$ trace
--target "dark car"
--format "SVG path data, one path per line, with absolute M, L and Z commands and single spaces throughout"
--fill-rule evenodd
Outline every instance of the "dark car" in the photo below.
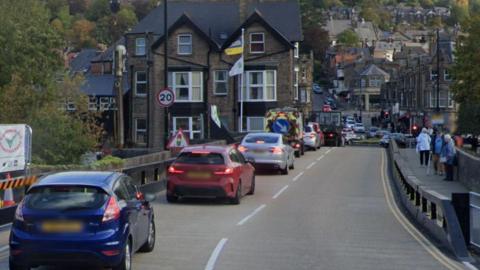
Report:
M 64 172 L 47 176 L 29 188 L 26 195 L 17 208 L 10 235 L 10 270 L 28 269 L 42 265 L 85 265 L 91 267 L 107 267 L 117 270 L 130 270 L 132 266 L 132 254 L 137 251 L 148 252 L 154 250 L 155 240 L 155 228 L 153 207 L 149 204 L 156 197 L 151 194 L 145 196 L 133 185 L 130 177 L 122 173 L 110 172 Z

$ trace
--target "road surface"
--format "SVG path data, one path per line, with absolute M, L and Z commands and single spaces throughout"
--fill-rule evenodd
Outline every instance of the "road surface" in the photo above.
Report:
M 256 179 L 256 194 L 244 197 L 240 205 L 230 205 L 217 201 L 191 200 L 176 204 L 169 204 L 165 201 L 163 192 L 155 206 L 157 230 L 157 245 L 152 253 L 134 255 L 134 270 L 177 270 L 220 269 L 231 270 L 260 269 L 290 270 L 313 269 L 432 269 L 461 269 L 461 265 L 450 260 L 433 249 L 424 246 L 402 224 L 396 212 L 391 197 L 385 197 L 388 193 L 385 174 L 381 172 L 385 163 L 383 149 L 355 147 L 333 148 L 324 147 L 316 152 L 307 152 L 305 156 L 296 160 L 295 169 L 288 175 L 258 175 Z M 6 257 L 2 257 L 1 269 L 7 269 Z

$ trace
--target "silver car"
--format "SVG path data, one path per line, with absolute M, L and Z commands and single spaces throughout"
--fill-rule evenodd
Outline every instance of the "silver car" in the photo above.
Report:
M 282 135 L 273 133 L 251 133 L 246 135 L 237 149 L 244 154 L 245 159 L 253 159 L 255 167 L 260 169 L 265 168 L 278 170 L 284 175 L 288 174 L 289 169 L 294 169 L 294 149 L 289 145 L 284 143 Z
M 316 132 L 315 131 L 313 125 L 309 125 L 311 124 L 304 126 L 304 145 L 309 148 L 315 151 L 320 148 L 321 144 L 321 140 L 320 136 L 321 135 Z

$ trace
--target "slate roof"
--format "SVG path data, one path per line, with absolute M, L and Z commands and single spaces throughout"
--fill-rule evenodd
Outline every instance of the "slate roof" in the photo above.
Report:
M 389 77 L 390 75 L 386 72 L 378 67 L 374 64 L 371 64 L 365 68 L 361 73 L 360 75 L 363 76 L 377 75 Z
M 70 65 L 70 70 L 74 73 L 79 72 L 83 72 L 89 70 L 91 65 L 91 60 L 97 56 L 99 52 L 95 49 L 83 49 L 83 50 L 79 52 L 71 62 Z
M 184 14 L 204 32 L 210 35 L 213 41 L 222 46 L 228 37 L 244 22 L 240 20 L 239 0 L 223 0 L 215 1 L 203 0 L 193 1 L 181 0 L 169 2 L 168 9 L 168 26 L 169 28 Z M 253 0 L 248 2 L 246 9 L 246 19 L 257 10 L 260 15 L 274 28 L 291 42 L 302 40 L 302 31 L 300 13 L 300 8 L 297 0 L 270 1 L 260 0 Z M 153 10 L 127 34 L 135 34 L 151 32 L 160 37 L 164 35 L 163 30 L 163 17 L 164 9 L 162 4 Z
M 115 79 L 113 74 L 105 74 L 101 75 L 85 74 L 85 82 L 81 87 L 81 91 L 87 95 L 92 96 L 117 96 L 114 92 L 114 81 Z M 129 89 L 128 76 L 124 73 L 123 80 L 123 85 L 124 95 Z

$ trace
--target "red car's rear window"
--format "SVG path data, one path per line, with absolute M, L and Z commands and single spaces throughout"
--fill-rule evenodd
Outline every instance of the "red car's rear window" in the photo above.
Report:
M 184 152 L 179 155 L 175 162 L 177 163 L 192 164 L 204 164 L 217 165 L 221 165 L 226 164 L 222 155 L 218 153 L 200 152 Z

